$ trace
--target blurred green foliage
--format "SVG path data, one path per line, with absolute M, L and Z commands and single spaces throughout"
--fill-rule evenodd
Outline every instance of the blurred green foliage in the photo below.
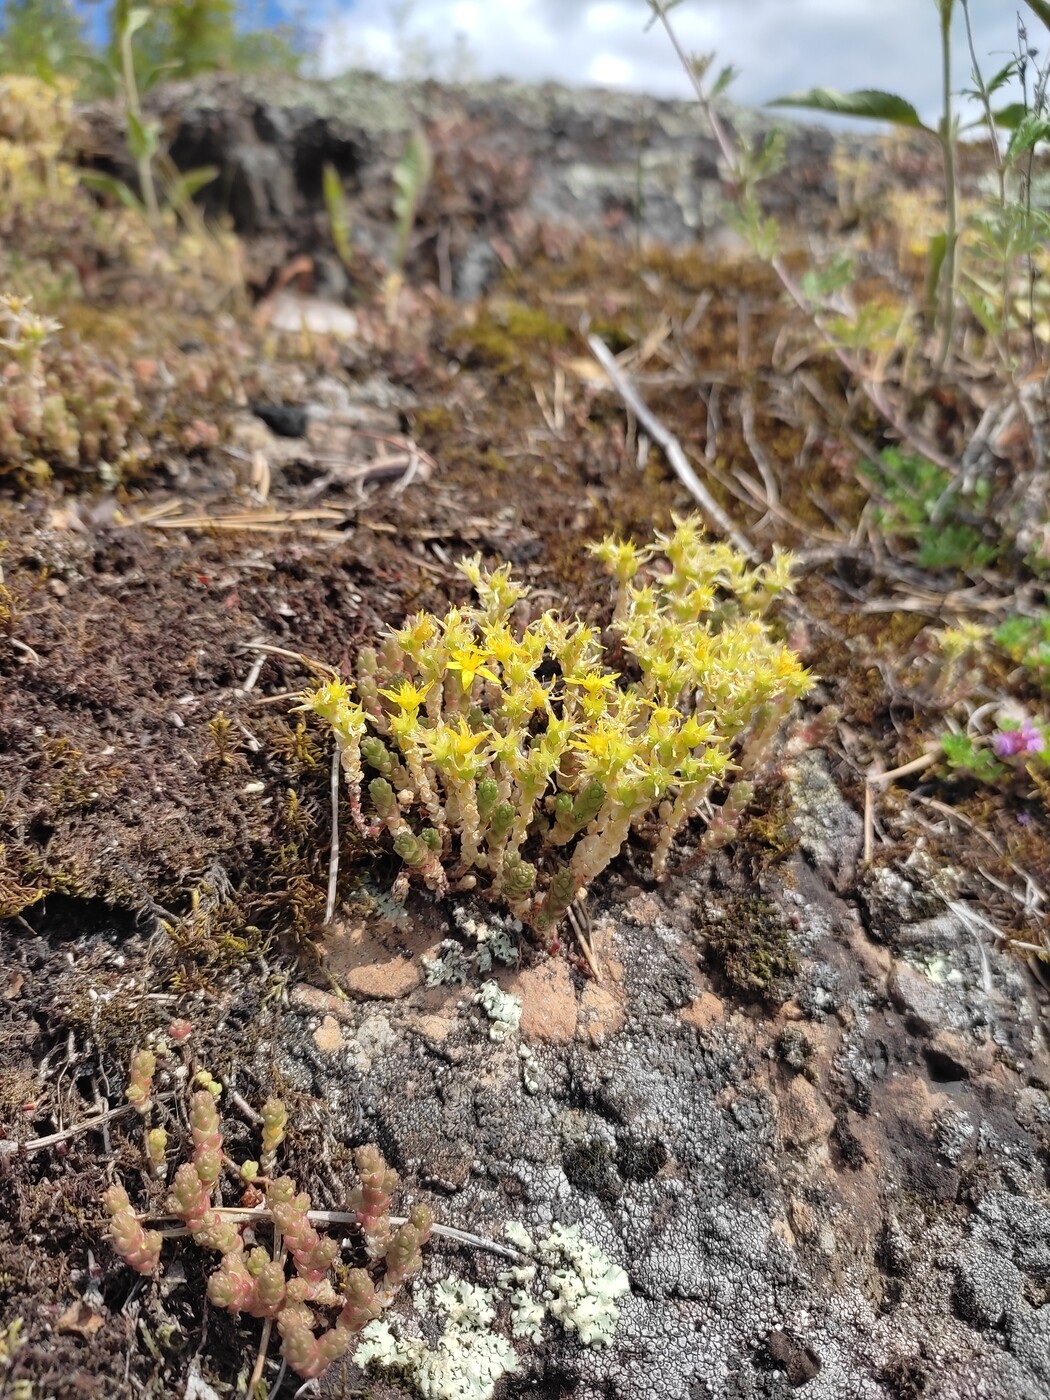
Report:
M 1036 616 L 1013 615 L 1005 619 L 993 632 L 993 640 L 1015 663 L 1021 666 L 1030 674 L 1031 678 L 1044 688 L 1050 687 L 1050 613 L 1043 612 Z
M 156 76 L 185 77 L 214 70 L 298 72 L 306 56 L 303 42 L 290 25 L 263 26 L 256 5 L 239 0 L 152 0 L 135 8 L 149 10 L 149 23 L 135 29 L 135 67 L 146 79 L 144 87 Z M 88 96 L 112 91 L 120 39 L 130 8 L 128 0 L 115 0 L 107 9 L 104 25 L 86 24 L 83 9 L 67 0 L 2 0 L 0 7 L 0 71 L 29 74 L 51 82 L 59 75 L 74 76 Z
M 922 569 L 973 571 L 992 563 L 1000 550 L 985 538 L 978 524 L 983 521 L 990 488 L 986 480 L 976 482 L 969 504 L 973 517 L 961 518 L 963 510 L 956 483 L 945 469 L 919 456 L 888 447 L 880 455 L 878 466 L 870 463 L 864 468 L 880 501 L 876 516 L 884 532 L 908 540 Z
M 51 82 L 59 75 L 71 73 L 86 44 L 82 19 L 67 0 L 4 0 L 0 21 L 0 70 L 26 74 Z

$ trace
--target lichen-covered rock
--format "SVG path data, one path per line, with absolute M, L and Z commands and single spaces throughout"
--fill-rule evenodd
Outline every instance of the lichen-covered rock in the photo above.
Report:
M 906 1392 L 954 1400 L 1043 1400 L 1048 1382 L 1044 1299 L 1050 1282 L 1050 1212 L 1041 1198 L 1046 1122 L 1030 1089 L 1048 1070 L 1031 1004 L 1016 994 L 1019 966 L 989 945 L 975 954 L 964 940 L 915 936 L 938 960 L 921 972 L 903 959 L 890 961 L 891 994 L 878 962 L 888 957 L 827 889 L 822 912 L 794 930 L 799 984 L 814 974 L 836 987 L 834 1010 L 793 1001 L 758 1017 L 745 989 L 710 986 L 692 909 L 704 890 L 686 899 L 636 898 L 629 917 L 604 921 L 606 948 L 623 968 L 624 1025 L 598 1044 L 580 1038 L 533 1047 L 544 1088 L 530 1093 L 512 1037 L 493 1045 L 484 1020 L 467 1014 L 471 988 L 442 987 L 440 995 L 461 1014 L 439 1041 L 419 1040 L 417 1000 L 439 994 L 423 991 L 385 1008 L 396 1036 L 355 1084 L 316 1083 L 330 1103 L 357 1106 L 363 1118 L 353 1131 L 389 1142 L 403 1172 L 440 1192 L 442 1219 L 496 1238 L 510 1216 L 541 1237 L 555 1224 L 574 1226 L 626 1272 L 631 1282 L 609 1352 L 570 1345 L 547 1320 L 540 1341 L 514 1336 L 523 1381 L 544 1393 L 568 1386 L 583 1400 L 617 1397 L 784 1396 L 795 1386 L 822 1400 L 897 1400 Z M 1025 1060 L 983 1060 L 946 1085 L 944 1055 L 921 1052 L 944 1033 L 977 1047 L 978 1035 L 1025 1049 Z M 801 860 L 763 891 L 789 930 L 794 894 L 814 872 Z M 275 1048 L 287 1073 L 300 1058 L 322 1073 L 292 1021 Z M 430 1176 L 436 1144 L 455 1144 L 459 1168 Z M 735 918 L 750 905 L 723 885 L 717 897 Z M 491 1280 L 490 1264 L 478 1257 L 477 1278 Z M 432 1252 L 428 1267 L 438 1276 L 448 1267 Z M 573 976 L 569 993 L 582 1000 L 584 988 Z
M 812 750 L 804 753 L 792 762 L 786 773 L 790 816 L 790 827 L 802 851 L 818 871 L 827 877 L 835 888 L 842 888 L 852 879 L 862 848 L 862 824 L 859 815 L 844 801 L 829 772 L 826 757 L 820 751 Z

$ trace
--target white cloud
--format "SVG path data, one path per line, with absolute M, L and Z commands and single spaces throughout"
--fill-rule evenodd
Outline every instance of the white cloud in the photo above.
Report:
M 593 57 L 588 67 L 587 74 L 588 81 L 595 86 L 615 88 L 630 86 L 633 68 L 627 59 L 614 53 L 599 52 Z
M 649 13 L 643 0 L 389 0 L 344 1 L 325 31 L 321 68 L 327 75 L 364 62 L 392 75 L 421 70 L 454 79 L 466 53 L 473 76 L 593 84 L 648 92 L 658 96 L 687 96 L 690 87 L 659 24 L 645 29 Z M 682 41 L 689 52 L 715 51 L 720 62 L 732 62 L 741 72 L 732 94 L 740 102 L 757 105 L 783 93 L 820 85 L 839 88 L 882 87 L 910 98 L 928 119 L 936 116 L 940 105 L 937 7 L 931 0 L 687 0 L 671 16 Z M 1016 9 L 1008 0 L 970 0 L 979 55 L 988 55 L 988 72 L 996 71 L 1016 45 Z M 969 62 L 960 14 L 957 22 L 955 80 L 958 88 L 968 82 Z M 1045 48 L 1043 28 L 1029 15 L 1031 41 Z

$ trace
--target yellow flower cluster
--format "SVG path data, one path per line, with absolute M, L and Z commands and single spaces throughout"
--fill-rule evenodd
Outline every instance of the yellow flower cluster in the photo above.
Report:
M 548 610 L 524 627 L 514 625 L 514 610 L 529 592 L 504 566 L 487 571 L 477 557 L 459 566 L 474 588 L 477 604 L 438 615 L 419 613 L 358 659 L 357 700 L 346 683 L 330 681 L 302 695 L 302 706 L 330 724 L 339 746 L 356 822 L 370 836 L 387 830 L 407 867 L 437 892 L 484 883 L 485 891 L 545 935 L 622 847 L 632 830 L 650 829 L 656 873 L 663 870 L 672 840 L 715 788 L 758 764 L 792 701 L 806 692 L 810 680 L 793 653 L 773 636 L 762 616 L 772 600 L 790 585 L 790 562 L 782 553 L 755 569 L 731 546 L 705 541 L 697 519 L 685 519 L 647 548 L 609 538 L 591 550 L 616 578 L 619 592 L 613 626 L 619 637 L 620 672 L 608 666 L 598 629 Z M 366 821 L 360 799 L 365 785 L 376 817 Z M 746 807 L 738 792 L 732 811 Z

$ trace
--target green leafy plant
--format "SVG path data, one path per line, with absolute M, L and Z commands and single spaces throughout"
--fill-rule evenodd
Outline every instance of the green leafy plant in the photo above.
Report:
M 1008 771 L 1004 764 L 999 762 L 991 748 L 964 733 L 949 732 L 941 735 L 941 747 L 950 770 L 967 773 L 981 782 L 993 785 L 1005 776 Z
M 82 62 L 87 48 L 82 20 L 68 0 L 5 0 L 0 15 L 0 71 L 11 74 L 27 74 L 52 83 L 58 78 L 75 74 Z
M 724 178 L 734 199 L 728 215 L 756 256 L 768 262 L 791 300 L 811 321 L 823 343 L 894 435 L 908 448 L 951 471 L 953 464 L 911 418 L 896 394 L 885 371 L 888 353 L 907 338 L 912 314 L 905 305 L 894 318 L 883 308 L 870 308 L 867 299 L 849 297 L 853 266 L 843 259 L 836 259 L 830 277 L 820 271 L 799 278 L 784 257 L 786 243 L 777 220 L 764 212 L 760 198 L 760 181 L 778 167 L 783 149 L 783 136 L 773 130 L 760 143 L 748 142 L 732 132 L 719 111 L 719 100 L 734 77 L 732 69 L 723 68 L 714 80 L 708 80 L 714 64 L 711 55 L 693 57 L 685 51 L 669 16 L 679 0 L 647 0 L 655 22 L 660 21 L 694 88 L 697 100 L 721 152 Z M 817 102 L 849 103 L 849 97 L 821 90 Z M 904 120 L 911 120 L 902 98 L 888 105 Z M 861 106 L 875 102 L 875 94 L 867 93 L 856 99 Z
M 992 640 L 1014 662 L 1024 668 L 1038 684 L 1046 688 L 1050 683 L 1050 613 L 1043 613 L 1034 617 L 1016 615 L 1006 618 L 992 633 Z
M 139 190 L 137 194 L 122 180 L 105 172 L 84 171 L 79 175 L 83 184 L 113 196 L 127 208 L 143 213 L 155 232 L 160 233 L 163 212 L 157 185 L 164 195 L 164 205 L 206 238 L 207 232 L 203 220 L 193 205 L 193 196 L 217 177 L 218 167 L 206 167 L 184 172 L 179 171 L 163 149 L 159 121 L 144 114 L 141 101 L 142 89 L 151 85 L 165 70 L 164 66 L 151 70 L 143 80 L 138 73 L 134 37 L 153 19 L 153 12 L 146 6 L 131 7 L 121 3 L 115 11 L 117 67 L 111 71 L 116 89 L 122 93 L 129 151 L 136 165 Z
M 921 457 L 887 447 L 880 455 L 878 466 L 868 466 L 867 471 L 882 502 L 876 516 L 887 533 L 910 539 L 915 549 L 916 561 L 924 568 L 934 570 L 955 569 L 963 571 L 982 568 L 994 560 L 998 552 L 997 545 L 988 543 L 977 527 L 958 518 L 961 507 L 959 482 L 943 469 Z M 970 503 L 973 511 L 979 514 L 987 502 L 987 483 L 977 481 Z
M 521 628 L 514 612 L 530 591 L 512 578 L 508 566 L 486 571 L 476 557 L 459 566 L 476 591 L 476 605 L 412 616 L 378 648 L 359 652 L 356 671 L 357 701 L 344 681 L 329 680 L 302 695 L 301 705 L 331 726 L 340 752 L 354 822 L 369 840 L 385 834 L 408 871 L 436 892 L 479 886 L 546 937 L 634 831 L 649 831 L 655 871 L 663 871 L 674 836 L 698 813 L 707 809 L 714 839 L 742 815 L 768 746 L 793 700 L 808 690 L 809 677 L 763 619 L 769 603 L 791 583 L 787 556 L 754 568 L 732 546 L 704 541 L 698 520 L 688 518 L 648 549 L 610 538 L 592 549 L 620 586 L 613 624 L 622 671 L 612 670 L 596 628 L 547 611 Z M 719 809 L 711 798 L 735 779 L 735 798 Z
M 884 122 L 925 133 L 939 145 L 943 162 L 946 214 L 946 228 L 932 240 L 928 255 L 928 286 L 932 291 L 940 285 L 941 321 L 942 331 L 938 360 L 943 366 L 951 349 L 954 324 L 956 285 L 956 259 L 959 218 L 956 165 L 957 124 L 953 112 L 953 94 L 951 78 L 951 23 L 955 0 L 934 0 L 939 20 L 942 87 L 942 115 L 936 128 L 928 126 L 911 103 L 898 95 L 875 89 L 866 89 L 844 94 L 822 87 L 774 99 L 769 105 L 800 108 L 823 113 Z
M 134 35 L 150 21 L 151 11 L 143 6 L 132 7 L 120 0 L 115 10 L 117 47 L 119 58 L 120 87 L 123 95 L 128 145 L 137 168 L 140 193 L 147 216 L 155 228 L 159 222 L 159 208 L 153 171 L 153 161 L 159 149 L 159 122 L 145 118 L 141 105 L 133 44 Z
M 387 317 L 392 323 L 396 320 L 398 303 L 411 236 L 419 207 L 430 181 L 433 169 L 433 153 L 424 131 L 418 126 L 408 139 L 404 150 L 393 171 L 395 190 L 392 203 L 396 224 L 396 241 L 392 268 L 386 279 L 385 290 Z
M 942 98 L 940 119 L 930 124 L 904 96 L 871 87 L 844 94 L 823 86 L 781 97 L 771 105 L 887 123 L 936 143 L 943 169 L 944 211 L 941 226 L 925 236 L 925 283 L 922 294 L 903 299 L 887 284 L 883 295 L 853 293 L 853 262 L 839 255 L 826 267 L 797 274 L 782 256 L 785 243 L 774 220 L 762 214 L 759 180 L 748 174 L 750 154 L 719 114 L 718 99 L 727 84 L 710 78 L 712 59 L 687 56 L 673 29 L 668 0 L 649 0 L 689 75 L 722 154 L 724 174 L 737 201 L 736 222 L 756 254 L 769 262 L 793 302 L 809 317 L 823 344 L 876 412 L 906 458 L 922 459 L 946 474 L 943 500 L 929 526 L 912 521 L 927 537 L 919 552 L 931 567 L 976 567 L 991 559 L 989 533 L 981 519 L 996 520 L 1000 544 L 1024 555 L 1033 567 L 1045 552 L 1047 477 L 1050 466 L 1050 438 L 1045 431 L 1046 393 L 1040 368 L 1050 327 L 1050 301 L 1043 289 L 1050 219 L 1033 196 L 1035 149 L 1050 138 L 1050 71 L 1043 66 L 1029 83 L 1033 55 L 1021 26 L 1018 54 L 985 79 L 975 47 L 968 0 L 932 0 L 938 24 Z M 949 391 L 976 428 L 960 454 L 947 449 L 921 422 L 932 379 L 951 371 L 957 378 Z M 996 167 L 997 190 L 974 209 L 961 200 L 957 178 L 958 146 L 963 130 L 983 130 Z M 968 129 L 960 124 L 951 83 L 953 23 L 962 14 L 972 65 L 972 95 L 982 113 Z M 1006 442 L 1019 459 L 1009 481 L 990 470 Z M 996 399 L 990 406 L 984 389 L 966 402 L 976 360 Z M 1050 28 L 1047 5 L 1029 2 L 1030 10 Z M 1021 86 L 1021 102 L 1002 101 L 1013 83 Z M 956 520 L 943 504 L 954 496 Z M 934 542 L 934 524 L 944 537 Z
M 51 344 L 59 323 L 35 312 L 27 299 L 0 295 L 0 374 L 6 387 L 0 402 L 0 475 L 15 468 L 37 483 L 49 478 L 53 467 L 106 466 L 112 473 L 134 465 L 139 455 L 131 444 L 132 428 L 144 414 L 132 381 L 83 347 L 71 346 L 55 352 Z

